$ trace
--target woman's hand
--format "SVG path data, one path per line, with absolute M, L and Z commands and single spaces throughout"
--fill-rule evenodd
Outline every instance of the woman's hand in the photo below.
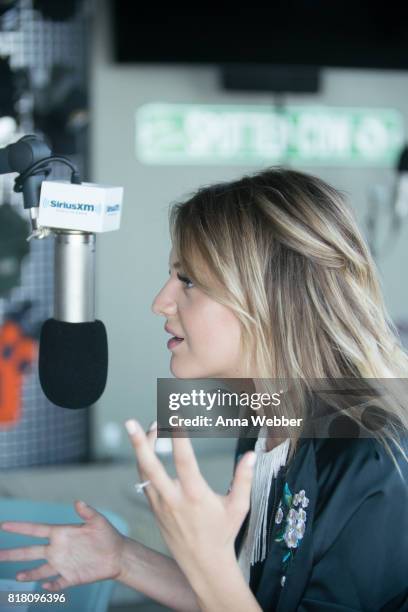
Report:
M 0 561 L 25 561 L 37 559 L 46 559 L 46 563 L 37 568 L 23 571 L 17 574 L 16 579 L 23 581 L 37 581 L 60 575 L 57 579 L 43 583 L 42 586 L 52 591 L 56 591 L 72 586 L 107 579 L 114 579 L 119 575 L 125 539 L 108 520 L 94 509 L 80 501 L 75 501 L 76 512 L 85 522 L 79 525 L 58 525 L 24 522 L 4 522 L 0 525 L 2 530 L 33 536 L 49 538 L 49 544 L 0 550 Z
M 234 541 L 241 525 L 249 509 L 252 477 L 256 455 L 252 452 L 246 453 L 237 467 L 229 494 L 224 496 L 215 493 L 201 475 L 190 440 L 186 438 L 173 438 L 173 455 L 178 478 L 174 479 L 170 478 L 154 451 L 154 444 L 157 437 L 157 428 L 153 427 L 146 435 L 140 425 L 134 420 L 126 423 L 136 454 L 139 472 L 142 480 L 150 480 L 150 484 L 144 489 L 165 540 L 176 561 L 192 584 L 198 576 L 211 580 L 211 576 L 225 565 L 232 567 L 237 565 L 234 548 Z

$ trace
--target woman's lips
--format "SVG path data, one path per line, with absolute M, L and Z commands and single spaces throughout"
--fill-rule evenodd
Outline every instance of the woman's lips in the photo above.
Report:
M 183 342 L 184 339 L 182 338 L 173 337 L 168 340 L 167 345 L 168 349 L 171 350 L 173 349 Z
M 177 338 L 175 335 L 172 339 L 171 337 L 170 339 L 167 343 L 167 348 L 171 350 L 183 342 L 184 338 Z

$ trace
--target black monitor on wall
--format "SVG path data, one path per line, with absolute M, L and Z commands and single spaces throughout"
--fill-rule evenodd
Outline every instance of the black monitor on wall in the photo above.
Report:
M 110 21 L 113 34 L 113 52 L 115 61 L 120 63 L 177 64 L 262 64 L 340 67 L 347 68 L 408 69 L 408 6 L 404 3 L 368 2 L 328 0 L 301 0 L 270 3 L 267 10 L 260 4 L 246 3 L 245 8 L 237 8 L 229 12 L 223 8 L 208 15 L 197 4 L 187 11 L 168 10 L 166 15 L 158 4 L 150 13 L 133 0 L 110 0 Z

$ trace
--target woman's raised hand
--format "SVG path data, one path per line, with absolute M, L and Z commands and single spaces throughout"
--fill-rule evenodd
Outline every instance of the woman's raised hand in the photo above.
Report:
M 251 451 L 246 453 L 237 466 L 229 495 L 219 495 L 213 491 L 201 474 L 190 439 L 186 437 L 172 437 L 173 456 L 177 474 L 177 479 L 171 478 L 154 451 L 157 434 L 157 425 L 151 427 L 147 435 L 136 421 L 130 419 L 126 424 L 136 456 L 140 478 L 150 482 L 143 490 L 150 503 L 162 534 L 173 556 L 191 584 L 199 574 L 203 576 L 208 573 L 220 572 L 219 568 L 228 566 L 236 568 L 237 564 L 234 547 L 235 538 L 250 507 L 251 486 L 256 455 Z
M 121 571 L 121 562 L 124 546 L 125 538 L 106 518 L 91 507 L 80 501 L 76 501 L 74 506 L 77 513 L 85 522 L 81 524 L 56 525 L 26 522 L 3 522 L 0 526 L 1 530 L 49 539 L 49 543 L 9 549 L 0 549 L 0 561 L 26 561 L 45 558 L 45 563 L 34 569 L 23 570 L 17 574 L 16 578 L 21 581 L 40 581 L 46 579 L 42 586 L 51 591 L 58 591 L 67 587 L 108 579 L 115 579 Z M 54 576 L 58 576 L 53 581 L 48 580 Z

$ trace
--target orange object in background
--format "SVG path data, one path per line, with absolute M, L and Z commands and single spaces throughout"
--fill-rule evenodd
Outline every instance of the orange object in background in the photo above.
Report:
M 24 376 L 36 358 L 38 345 L 37 341 L 30 337 L 24 335 L 23 329 L 14 320 L 7 320 L 0 328 L 0 429 L 14 425 L 20 420 L 22 397 L 22 391 Z

